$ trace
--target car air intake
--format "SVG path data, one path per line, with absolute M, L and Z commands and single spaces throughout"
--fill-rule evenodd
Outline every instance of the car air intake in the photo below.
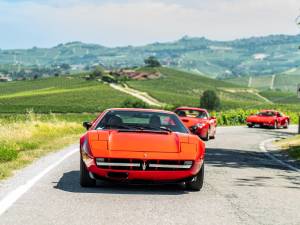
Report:
M 122 172 L 108 172 L 107 176 L 110 178 L 115 179 L 127 179 L 128 177 L 128 173 Z
M 193 165 L 193 161 L 185 160 L 147 160 L 131 159 L 127 159 L 97 158 L 96 161 L 96 166 L 102 169 L 124 170 L 130 170 L 151 171 L 168 171 L 189 170 Z

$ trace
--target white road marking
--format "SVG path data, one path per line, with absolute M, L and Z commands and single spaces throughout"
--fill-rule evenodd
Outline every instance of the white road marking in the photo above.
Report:
M 37 175 L 31 179 L 29 180 L 24 184 L 18 187 L 7 195 L 1 200 L 0 201 L 0 216 L 8 209 L 24 194 L 31 188 L 43 177 L 49 172 L 56 167 L 62 162 L 69 157 L 79 151 L 77 150 L 79 149 L 74 149 L 69 152 L 63 156 L 57 161 L 49 166 Z
M 278 163 L 288 168 L 297 172 L 300 172 L 300 170 L 297 168 L 285 162 L 284 162 L 276 157 L 268 151 L 267 150 L 265 146 L 268 143 L 272 142 L 276 140 L 277 140 L 279 139 L 271 138 L 273 139 L 269 139 L 264 141 L 260 143 L 259 147 L 262 152 L 267 156 Z

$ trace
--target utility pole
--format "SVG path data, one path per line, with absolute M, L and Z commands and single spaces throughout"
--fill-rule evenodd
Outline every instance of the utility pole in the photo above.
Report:
M 300 112 L 298 115 L 298 134 L 300 134 Z M 300 27 L 300 14 L 296 19 L 295 21 L 297 26 Z M 299 99 L 300 97 L 300 84 L 298 84 L 297 89 L 297 95 Z M 300 50 L 300 47 L 299 48 Z
M 300 112 L 298 115 L 298 134 L 300 134 Z M 300 84 L 298 84 L 297 89 L 297 95 L 299 99 L 300 97 Z

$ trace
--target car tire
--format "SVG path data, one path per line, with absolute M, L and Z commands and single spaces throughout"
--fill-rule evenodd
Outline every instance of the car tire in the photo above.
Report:
M 85 164 L 81 158 L 80 161 L 80 183 L 81 187 L 94 187 L 96 184 L 96 180 L 91 178 Z
M 205 137 L 202 139 L 205 141 L 209 141 L 210 137 L 209 135 L 210 131 L 210 127 L 207 132 Z
M 287 120 L 286 119 L 285 125 L 283 127 L 284 129 L 288 129 L 289 125 L 289 121 Z
M 276 120 L 273 127 L 273 129 L 278 129 L 278 122 Z
M 212 139 L 215 139 L 216 133 L 216 132 L 215 130 L 213 135 L 208 138 Z
M 250 128 L 253 128 L 254 124 L 248 124 L 246 125 Z
M 202 166 L 202 167 L 198 174 L 190 181 L 186 182 L 186 189 L 194 191 L 200 191 L 202 189 L 204 181 L 204 162 Z

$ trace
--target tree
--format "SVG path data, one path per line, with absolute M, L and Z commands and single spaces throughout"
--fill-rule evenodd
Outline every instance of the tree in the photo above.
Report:
M 144 102 L 141 100 L 135 100 L 127 99 L 122 103 L 121 107 L 124 108 L 148 108 L 148 105 Z
M 102 67 L 98 66 L 97 65 L 91 73 L 90 76 L 91 79 L 96 79 L 98 77 L 102 77 L 104 73 L 104 69 Z
M 158 61 L 156 57 L 152 56 L 151 56 L 146 59 L 144 61 L 147 67 L 160 67 L 161 65 L 159 61 Z
M 221 104 L 220 103 L 220 99 L 217 95 L 215 91 L 211 90 L 207 90 L 203 92 L 203 94 L 200 99 L 200 107 L 209 110 L 216 110 L 220 109 Z
M 60 68 L 64 70 L 68 70 L 72 68 L 71 67 L 69 64 L 64 63 L 60 65 Z
M 296 19 L 295 21 L 297 26 L 300 28 L 300 14 Z M 300 45 L 298 48 L 300 49 Z

